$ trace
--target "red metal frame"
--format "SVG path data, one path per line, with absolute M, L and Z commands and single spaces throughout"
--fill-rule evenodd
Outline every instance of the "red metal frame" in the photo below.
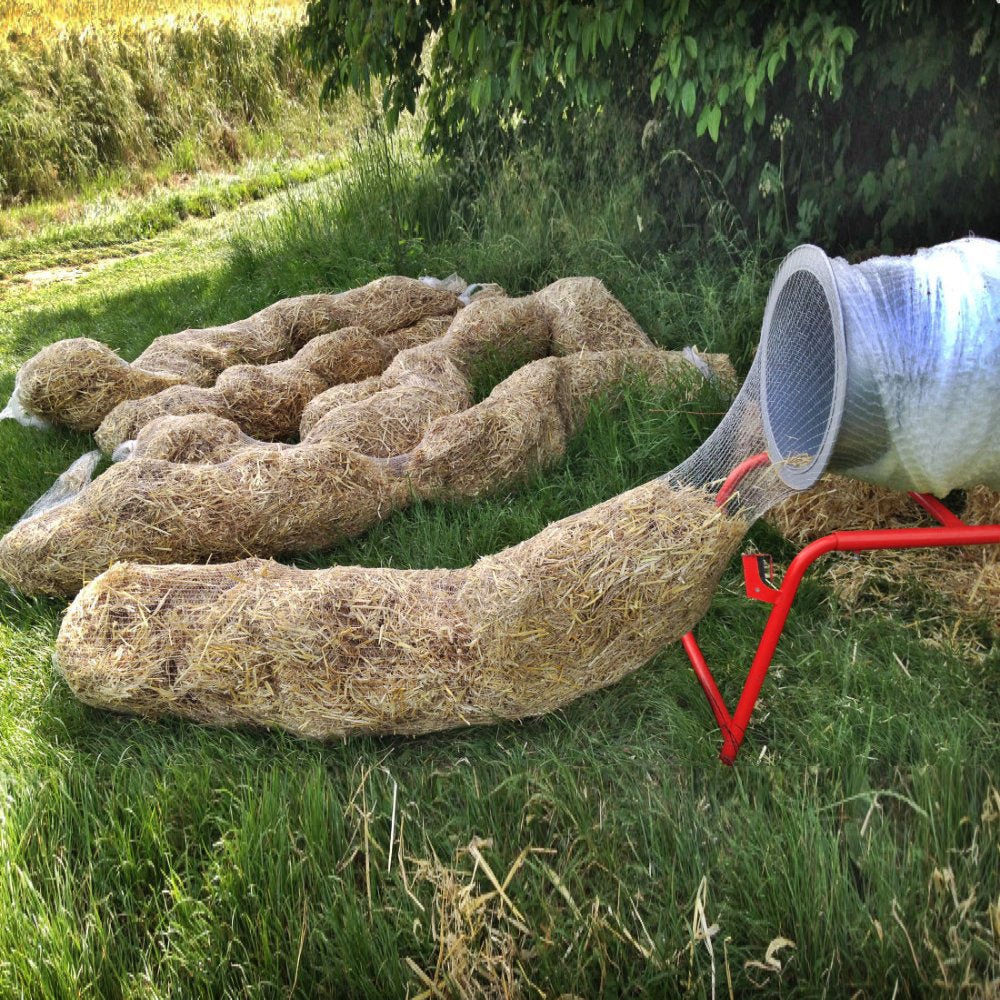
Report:
M 791 562 L 778 589 L 770 583 L 770 556 L 746 555 L 742 556 L 747 597 L 773 604 L 735 712 L 730 715 L 692 631 L 682 637 L 682 643 L 705 693 L 724 739 L 720 760 L 731 766 L 734 762 L 799 586 L 806 570 L 819 557 L 833 551 L 859 551 L 967 545 L 1000 544 L 1000 525 L 968 526 L 931 495 L 910 493 L 910 497 L 940 522 L 941 527 L 846 531 L 830 533 L 803 548 Z M 729 500 L 740 480 L 752 470 L 766 464 L 769 458 L 763 453 L 745 461 L 730 474 L 717 495 L 716 504 L 720 507 Z M 769 566 L 768 581 L 762 576 L 766 560 Z

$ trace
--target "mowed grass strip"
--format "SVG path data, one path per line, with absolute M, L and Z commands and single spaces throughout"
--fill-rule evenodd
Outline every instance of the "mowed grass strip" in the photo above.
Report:
M 0 596 L 0 865 L 0 995 L 135 997 L 158 996 L 729 996 L 863 996 L 993 996 L 1000 973 L 1000 838 L 998 657 L 989 628 L 966 620 L 925 587 L 905 581 L 841 608 L 816 568 L 799 594 L 737 767 L 722 767 L 710 712 L 679 645 L 668 649 L 627 680 L 539 720 L 410 739 L 361 739 L 325 746 L 284 736 L 123 717 L 87 708 L 74 700 L 49 659 L 62 605 Z M 17 364 L 48 339 L 85 332 L 132 354 L 159 333 L 244 316 L 281 295 L 352 286 L 388 270 L 502 280 L 517 294 L 566 273 L 601 276 L 664 346 L 693 342 L 748 359 L 756 339 L 771 263 L 709 246 L 699 256 L 648 249 L 625 222 L 638 206 L 634 187 L 598 192 L 564 183 L 551 163 L 539 182 L 539 164 L 511 163 L 486 197 L 458 208 L 447 178 L 402 148 L 389 160 L 362 160 L 322 202 L 290 197 L 278 212 L 240 227 L 226 259 L 196 239 L 65 288 L 42 289 L 0 312 L 5 391 Z M 301 565 L 459 566 L 674 466 L 703 440 L 728 402 L 709 392 L 687 403 L 639 386 L 616 411 L 598 403 L 562 461 L 528 482 L 473 504 L 424 504 L 399 512 L 365 536 L 328 553 L 302 556 Z M 2 519 L 7 526 L 90 441 L 61 431 L 38 432 L 0 423 Z M 697 633 L 724 694 L 735 702 L 767 610 L 746 600 L 733 565 Z M 786 561 L 794 553 L 762 523 L 747 540 Z
M 15 279 L 47 267 L 84 265 L 111 257 L 145 251 L 150 240 L 189 219 L 210 218 L 243 204 L 256 201 L 336 173 L 343 167 L 340 155 L 291 161 L 275 160 L 245 164 L 234 173 L 205 177 L 198 175 L 190 182 L 157 184 L 144 194 L 110 198 L 106 194 L 82 200 L 67 211 L 56 213 L 52 202 L 32 205 L 30 210 L 10 214 L 0 225 L 0 278 Z

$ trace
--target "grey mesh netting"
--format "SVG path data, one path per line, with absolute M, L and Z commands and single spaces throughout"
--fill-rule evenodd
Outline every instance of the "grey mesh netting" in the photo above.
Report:
M 827 467 L 899 488 L 943 491 L 977 482 L 998 485 L 995 378 L 1000 351 L 998 244 L 971 238 L 904 258 L 880 258 L 855 265 L 829 259 L 816 247 L 800 247 L 783 262 L 770 289 L 758 355 L 734 404 L 710 438 L 686 462 L 650 483 L 551 525 L 537 536 L 461 570 L 405 570 L 346 567 L 306 572 L 259 559 L 207 566 L 159 566 L 120 562 L 83 588 L 66 615 L 57 645 L 59 665 L 77 694 L 94 704 L 155 715 L 168 712 L 212 723 L 281 725 L 304 735 L 325 737 L 360 731 L 413 733 L 544 712 L 636 669 L 656 650 L 690 630 L 707 608 L 717 581 L 750 522 L 775 502 L 814 483 Z M 337 461 L 361 470 L 360 488 L 391 491 L 364 458 L 342 450 Z M 389 455 L 378 468 L 406 474 L 410 457 Z M 489 425 L 500 436 L 522 432 L 511 422 Z M 264 479 L 269 460 L 262 454 L 254 460 Z M 295 481 L 283 486 L 294 498 Z
M 1000 488 L 1000 242 L 968 237 L 905 257 L 879 257 L 852 265 L 809 245 L 798 247 L 782 262 L 769 292 L 757 357 L 734 405 L 704 446 L 670 474 L 679 482 L 712 483 L 752 454 L 767 453 L 777 478 L 763 468 L 750 473 L 741 485 L 741 504 L 757 515 L 782 496 L 782 489 L 807 490 L 827 470 L 895 489 L 944 494 L 979 484 Z

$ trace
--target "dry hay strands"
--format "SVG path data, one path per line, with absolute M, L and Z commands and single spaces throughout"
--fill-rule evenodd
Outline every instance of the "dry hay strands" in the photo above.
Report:
M 632 316 L 599 279 L 591 277 L 571 277 L 561 279 L 530 295 L 520 298 L 492 295 L 474 301 L 456 315 L 439 347 L 469 376 L 482 361 L 501 356 L 517 356 L 528 360 L 583 351 L 600 351 L 624 348 L 652 350 L 655 346 Z
M 24 593 L 70 594 L 121 557 L 152 563 L 193 562 L 212 557 L 233 559 L 252 553 L 270 554 L 326 548 L 344 537 L 356 535 L 407 502 L 409 490 L 405 481 L 391 476 L 383 463 L 358 455 L 330 442 L 290 448 L 256 447 L 240 451 L 224 463 L 180 464 L 159 459 L 133 458 L 110 467 L 73 500 L 14 526 L 0 541 L 0 576 Z
M 838 561 L 829 565 L 825 572 L 840 600 L 855 607 L 873 584 L 895 586 L 910 577 L 945 595 L 962 615 L 979 615 L 1000 629 L 1000 545 L 984 545 L 898 550 L 878 550 L 856 554 L 861 566 Z M 834 475 L 827 475 L 810 491 L 792 496 L 764 515 L 790 540 L 803 546 L 832 531 L 843 530 L 902 528 L 933 523 L 906 493 Z M 962 516 L 968 524 L 1000 524 L 1000 494 L 983 485 L 968 490 Z
M 269 440 L 290 437 L 298 426 L 303 440 L 336 439 L 362 453 L 386 457 L 414 448 L 433 418 L 467 408 L 471 402 L 470 380 L 478 364 L 500 352 L 515 350 L 528 359 L 545 356 L 553 347 L 547 312 L 533 296 L 517 299 L 494 295 L 474 301 L 455 316 L 425 318 L 421 323 L 373 339 L 361 328 L 349 328 L 313 342 L 291 360 L 263 367 L 238 366 L 223 372 L 213 388 L 177 386 L 144 399 L 123 402 L 107 415 L 97 432 L 98 445 L 108 454 L 127 440 L 135 439 L 144 426 L 159 416 L 209 413 L 231 419 L 250 437 Z M 581 283 L 587 302 L 617 303 L 594 279 L 570 279 Z M 559 346 L 573 346 L 567 335 Z M 589 340 L 597 337 L 591 321 Z M 363 388 L 347 388 L 361 380 Z M 326 362 L 317 370 L 316 357 Z
M 892 489 L 828 473 L 811 490 L 795 493 L 774 506 L 763 516 L 788 539 L 797 544 L 805 545 L 833 531 L 859 529 L 882 529 L 914 526 L 921 517 L 921 511 L 907 494 Z
M 315 294 L 284 299 L 267 307 L 250 317 L 225 326 L 183 332 L 158 338 L 135 361 L 136 366 L 150 370 L 175 372 L 184 375 L 187 382 L 194 385 L 211 385 L 222 371 L 235 364 L 269 364 L 286 358 L 317 336 L 351 326 L 361 326 L 376 338 L 416 324 L 428 316 L 453 315 L 459 307 L 458 295 L 445 290 L 432 288 L 420 280 L 399 276 L 387 276 L 373 281 L 364 286 L 335 294 Z
M 937 585 L 943 578 L 945 588 L 950 591 L 957 606 L 979 614 L 988 619 L 995 630 L 1000 630 L 1000 545 L 962 547 L 954 551 L 957 556 L 948 572 L 940 575 L 934 580 Z M 1000 524 L 1000 493 L 984 486 L 976 486 L 968 491 L 962 519 L 971 524 Z
M 380 457 L 388 457 L 409 451 L 420 441 L 429 425 L 437 418 L 467 409 L 472 403 L 470 382 L 466 374 L 453 360 L 441 339 L 403 352 L 396 357 L 380 379 L 335 388 L 309 402 L 305 410 L 300 427 L 304 444 L 333 439 L 364 454 Z
M 579 350 L 585 344 L 603 343 L 614 349 L 628 344 L 638 352 L 656 350 L 634 320 L 597 278 L 570 278 L 561 280 L 533 295 L 517 299 L 494 293 L 461 309 L 438 339 L 428 340 L 429 325 L 407 328 L 381 339 L 402 348 L 417 340 L 419 346 L 401 350 L 381 375 L 338 384 L 314 396 L 304 407 L 299 427 L 304 442 L 331 440 L 364 454 L 385 458 L 414 450 L 435 419 L 466 410 L 472 402 L 471 381 L 479 365 L 500 355 L 515 355 L 520 359 L 541 358 L 548 354 Z M 213 390 L 174 389 L 146 400 L 124 404 L 110 414 L 98 432 L 98 441 L 106 451 L 137 435 L 150 419 L 167 412 L 175 414 L 205 412 L 228 417 L 254 438 L 288 437 L 290 423 L 308 388 L 284 404 L 277 385 L 270 405 L 257 394 L 248 397 L 245 407 L 232 406 Z M 724 379 L 733 376 L 724 355 L 703 359 L 705 369 Z M 153 435 L 145 435 L 144 455 L 182 460 L 180 451 L 151 448 Z M 214 452 L 217 461 L 247 443 L 227 436 Z M 208 444 L 193 451 L 203 462 L 213 450 Z M 219 378 L 216 389 L 221 389 L 230 379 L 229 371 Z
M 239 364 L 226 368 L 211 388 L 178 385 L 142 398 L 123 401 L 107 414 L 95 434 L 98 445 L 109 454 L 126 441 L 135 439 L 143 427 L 161 416 L 207 413 L 233 420 L 249 436 L 268 441 L 291 437 L 297 432 L 302 413 L 309 401 L 334 385 L 355 382 L 383 372 L 399 349 L 442 336 L 452 316 L 428 316 L 413 325 L 376 338 L 364 327 L 350 326 L 313 338 L 290 359 L 265 365 Z
M 517 300 L 491 292 L 455 314 L 459 302 L 452 292 L 431 288 L 424 282 L 392 277 L 337 296 L 310 296 L 278 302 L 248 319 L 226 327 L 181 333 L 158 339 L 131 367 L 115 357 L 121 377 L 115 395 L 99 402 L 105 416 L 97 432 L 98 445 L 108 453 L 137 435 L 144 425 L 159 416 L 205 412 L 232 419 L 251 437 L 272 440 L 292 436 L 309 400 L 320 397 L 306 413 L 303 437 L 333 403 L 322 396 L 326 388 L 383 373 L 396 353 L 433 340 L 439 366 L 451 361 L 468 380 L 482 360 L 513 351 L 527 359 L 582 350 L 654 347 L 630 314 L 597 278 L 564 278 L 532 295 Z M 357 430 L 370 419 L 366 414 L 343 415 L 349 422 L 339 430 L 361 450 L 386 455 L 412 448 L 432 418 L 468 406 L 468 401 L 449 384 L 438 388 L 439 401 L 394 433 L 391 429 L 376 438 Z M 391 367 L 378 391 L 392 391 L 392 397 L 367 404 L 400 415 L 399 399 L 412 373 L 403 360 Z M 125 376 L 135 369 L 169 370 L 175 385 L 134 392 L 115 402 L 127 389 Z M 313 353 L 304 348 L 295 358 L 280 362 L 296 343 L 322 336 L 316 330 L 337 328 L 342 341 L 327 337 Z M 365 330 L 344 327 L 341 321 L 351 314 Z M 372 303 L 384 306 L 389 292 L 396 297 L 375 316 Z M 416 317 L 414 323 L 399 327 L 393 325 Z
M 279 442 L 263 442 L 244 434 L 232 420 L 209 413 L 196 413 L 191 415 L 177 416 L 169 415 L 158 418 L 144 426 L 134 441 L 128 442 L 113 455 L 117 459 L 163 459 L 173 463 L 196 464 L 215 464 L 226 460 L 241 451 L 251 449 L 263 452 L 267 450 L 284 450 L 294 446 Z
M 303 446 L 329 441 L 368 456 L 387 457 L 409 450 L 420 441 L 427 427 L 438 417 L 466 409 L 472 402 L 467 379 L 441 351 L 418 348 L 403 352 L 389 373 L 335 386 L 307 404 L 302 420 Z M 217 414 L 196 411 L 188 416 L 159 417 L 144 425 L 137 435 L 131 454 L 135 457 L 161 458 L 177 462 L 222 462 L 239 452 L 261 448 L 262 442 L 242 432 L 238 424 Z
M 314 398 L 305 408 L 299 428 L 303 442 L 336 439 L 364 453 L 384 457 L 406 452 L 415 447 L 434 418 L 462 411 L 472 404 L 471 382 L 478 366 L 504 352 L 527 360 L 545 357 L 552 349 L 548 320 L 533 297 L 516 298 L 490 296 L 470 303 L 455 316 L 442 337 L 398 353 L 378 380 L 368 380 L 353 387 L 336 386 Z
M 91 338 L 75 338 L 48 345 L 26 362 L 17 373 L 17 391 L 21 404 L 29 414 L 50 422 L 60 423 L 81 431 L 94 431 L 104 416 L 123 400 L 150 395 L 182 382 L 181 376 L 149 372 L 131 365 L 109 348 Z
M 494 296 L 472 302 L 455 316 L 443 337 L 397 356 L 379 380 L 369 380 L 353 387 L 337 386 L 314 398 L 305 408 L 300 426 L 302 441 L 337 440 L 365 454 L 382 457 L 404 454 L 417 447 L 435 419 L 464 412 L 471 403 L 471 381 L 480 365 L 501 355 L 535 362 L 550 355 L 582 356 L 591 351 L 593 360 L 575 362 L 568 380 L 578 379 L 579 385 L 554 386 L 556 366 L 537 368 L 526 364 L 523 378 L 516 372 L 493 401 L 490 410 L 505 407 L 520 395 L 537 407 L 573 407 L 569 399 L 588 394 L 585 387 L 590 380 L 604 387 L 618 378 L 619 357 L 635 357 L 635 367 L 654 377 L 661 375 L 665 358 L 672 369 L 687 368 L 678 358 L 657 350 L 628 312 L 597 278 L 566 278 L 522 299 Z M 705 362 L 713 377 L 726 378 L 733 375 L 726 356 L 712 355 Z M 539 422 L 572 423 L 565 413 L 540 413 Z M 481 443 L 482 433 L 470 429 L 470 443 Z M 539 388 L 539 382 L 551 383 L 551 391 Z
M 649 348 L 654 346 L 636 320 L 599 279 L 592 277 L 567 277 L 556 281 L 540 290 L 531 297 L 543 315 L 549 327 L 553 353 L 606 350 L 617 348 Z
M 621 678 L 689 630 L 705 612 L 722 571 L 745 533 L 746 523 L 726 516 L 703 491 L 672 488 L 661 478 L 552 525 L 530 539 L 458 571 L 344 567 L 305 572 L 258 559 L 205 567 L 116 564 L 82 590 L 66 614 L 57 641 L 57 663 L 76 695 L 92 705 L 153 716 L 170 714 L 217 725 L 277 726 L 303 736 L 327 738 L 362 732 L 412 734 L 541 714 Z
M 603 394 L 614 405 L 623 386 L 642 380 L 661 386 L 672 386 L 681 396 L 689 396 L 703 380 L 679 352 L 621 349 L 541 359 L 523 367 L 499 384 L 483 402 L 458 413 L 434 421 L 412 452 L 392 459 L 392 467 L 410 480 L 416 493 L 425 498 L 440 495 L 472 498 L 521 479 L 561 457 L 571 436 L 579 430 L 592 400 Z
M 125 400 L 142 398 L 179 383 L 204 388 L 211 386 L 225 369 L 237 364 L 270 364 L 287 358 L 317 336 L 349 326 L 362 326 L 377 338 L 417 324 L 428 316 L 452 316 L 461 304 L 455 292 L 433 288 L 420 280 L 390 275 L 344 293 L 299 296 L 274 303 L 250 317 L 224 326 L 189 330 L 157 338 L 131 365 L 105 346 L 84 337 L 47 346 L 22 366 L 18 380 L 20 402 L 28 414 L 85 431 L 94 430 L 114 407 Z
M 205 463 L 189 465 L 140 456 L 111 467 L 71 502 L 15 526 L 0 542 L 0 576 L 25 593 L 71 593 L 120 558 L 157 564 L 320 549 L 362 531 L 416 497 L 475 497 L 503 483 L 514 482 L 560 457 L 594 396 L 639 375 L 689 391 L 701 379 L 678 352 L 650 351 L 591 352 L 539 360 L 517 371 L 479 405 L 434 421 L 412 453 L 381 459 L 362 455 L 334 439 L 312 440 L 296 446 L 268 446 L 249 441 L 232 422 L 203 415 L 170 418 L 161 438 L 157 421 L 138 440 L 139 455 L 149 456 L 158 441 L 176 456 L 178 447 Z M 372 434 L 385 433 L 380 424 L 374 424 Z
M 966 501 L 963 511 L 963 518 L 969 524 L 1000 524 L 1000 492 L 985 486 L 976 486 L 967 492 Z

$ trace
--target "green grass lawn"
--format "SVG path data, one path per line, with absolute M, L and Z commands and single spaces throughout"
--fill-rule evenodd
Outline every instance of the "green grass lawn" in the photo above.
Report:
M 908 581 L 841 607 L 817 565 L 800 592 L 736 768 L 720 765 L 713 719 L 679 643 L 664 650 L 633 677 L 540 719 L 423 737 L 310 743 L 276 732 L 227 731 L 113 715 L 78 704 L 50 659 L 64 603 L 0 594 L 0 997 L 240 997 L 569 996 L 996 997 L 1000 988 L 1000 663 L 989 627 L 964 620 L 927 587 Z M 743 367 L 755 343 L 772 265 L 750 254 L 706 248 L 703 255 L 642 253 L 629 190 L 548 201 L 544 182 L 523 205 L 526 178 L 514 170 L 471 208 L 455 209 L 455 191 L 404 156 L 383 176 L 364 157 L 338 182 L 269 196 L 250 209 L 174 224 L 143 254 L 61 284 L 8 286 L 0 305 L 0 391 L 9 393 L 17 366 L 44 344 L 66 336 L 94 336 L 132 357 L 156 335 L 244 316 L 282 295 L 349 287 L 391 270 L 499 280 L 517 294 L 569 273 L 602 277 L 660 344 L 729 350 Z M 560 464 L 481 503 L 412 506 L 335 551 L 301 557 L 300 565 L 459 566 L 673 467 L 702 441 L 726 403 L 709 392 L 690 402 L 638 387 L 616 411 L 598 405 Z M 0 422 L 0 529 L 5 530 L 90 441 L 85 435 L 28 429 Z M 734 703 L 767 612 L 745 599 L 734 562 L 697 634 L 724 694 Z M 746 540 L 786 561 L 793 551 L 761 523 Z

